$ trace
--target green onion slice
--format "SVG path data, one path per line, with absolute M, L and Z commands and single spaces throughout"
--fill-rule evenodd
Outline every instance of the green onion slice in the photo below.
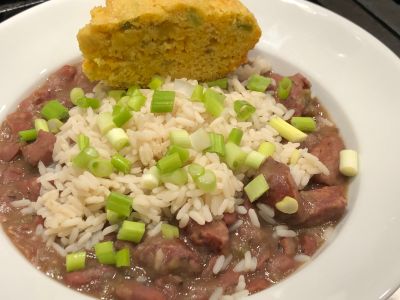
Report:
M 99 114 L 97 118 L 96 123 L 99 129 L 101 134 L 104 135 L 112 129 L 116 127 L 116 126 L 113 121 L 113 117 L 111 113 L 109 112 L 103 112 Z
M 116 267 L 120 268 L 121 267 L 130 267 L 130 253 L 129 248 L 125 248 L 118 251 L 117 252 L 115 256 L 116 266 Z
M 90 161 L 99 157 L 97 150 L 91 147 L 87 147 L 82 150 L 81 150 L 79 154 L 72 159 L 72 161 L 73 165 L 79 168 L 86 169 Z
M 179 186 L 185 185 L 188 181 L 188 177 L 187 172 L 182 168 L 180 168 L 168 173 L 162 173 L 160 176 L 160 180 L 164 183 L 170 183 Z
M 222 89 L 227 89 L 228 87 L 228 79 L 226 78 L 221 78 L 223 79 L 214 80 L 216 81 L 207 82 L 208 87 L 220 87 Z
M 83 89 L 79 87 L 75 87 L 71 89 L 70 94 L 70 99 L 72 103 L 72 104 L 77 105 L 77 101 L 81 98 L 85 97 L 85 93 Z
M 182 162 L 183 163 L 187 162 L 189 158 L 189 150 L 176 145 L 171 145 L 168 150 L 166 154 L 169 155 L 174 153 L 178 153 L 179 156 Z
M 79 134 L 78 136 L 78 140 L 77 143 L 80 150 L 82 150 L 89 146 L 90 145 L 90 141 L 89 137 L 83 134 Z
M 307 134 L 304 133 L 288 123 L 286 121 L 279 117 L 275 116 L 270 119 L 269 124 L 272 127 L 284 138 L 290 142 L 300 142 L 304 141 L 307 137 Z
M 50 100 L 43 106 L 41 110 L 41 114 L 46 120 L 55 119 L 62 120 L 68 118 L 69 114 L 68 110 L 60 101 L 56 100 Z
M 81 251 L 79 252 L 71 253 L 66 256 L 66 268 L 67 272 L 71 272 L 80 270 L 85 268 L 86 257 L 86 253 L 85 251 Z
M 213 192 L 216 188 L 216 177 L 214 172 L 210 170 L 205 170 L 204 174 L 201 175 L 194 179 L 196 186 L 200 189 L 206 192 Z
M 155 75 L 157 76 L 154 76 L 148 85 L 149 88 L 153 90 L 158 90 L 164 83 L 164 79 L 162 77 Z
M 88 169 L 94 176 L 102 178 L 109 177 L 113 172 L 113 166 L 110 160 L 109 160 L 98 158 L 94 159 L 93 159 L 88 163 L 87 167 Z
M 182 167 L 183 164 L 178 153 L 174 153 L 166 156 L 161 159 L 157 162 L 157 166 L 160 171 L 161 174 L 169 173 L 177 169 Z
M 199 164 L 193 163 L 188 166 L 188 171 L 191 176 L 193 179 L 194 180 L 205 173 L 205 168 Z
M 59 132 L 61 127 L 64 123 L 57 119 L 51 119 L 47 121 L 48 127 L 50 132 L 55 134 Z
M 140 222 L 136 222 L 130 221 L 125 220 L 122 224 L 122 225 L 117 235 L 117 239 L 126 241 L 130 241 L 135 243 L 139 243 L 141 240 L 145 232 L 145 224 Z
M 261 165 L 266 159 L 267 157 L 263 154 L 257 151 L 252 151 L 248 153 L 246 158 L 244 162 L 245 165 L 249 167 L 254 169 L 258 169 Z
M 175 92 L 173 91 L 163 91 L 155 90 L 152 98 L 151 107 L 150 109 L 152 113 L 164 113 L 171 112 L 173 111 L 175 96 Z
M 207 89 L 204 94 L 204 105 L 206 109 L 206 111 L 215 117 L 219 117 L 223 111 L 224 109 L 224 105 L 225 95 L 219 93 L 212 89 Z
M 116 259 L 115 254 L 113 243 L 112 241 L 105 241 L 107 242 L 102 242 L 98 243 L 94 246 L 95 250 L 95 253 L 98 260 L 101 264 L 106 264 L 110 265 L 115 264 Z
M 121 155 L 117 153 L 111 157 L 111 162 L 115 169 L 126 174 L 130 173 L 130 172 L 132 166 L 132 162 L 126 158 Z
M 234 103 L 234 111 L 236 112 L 238 120 L 243 121 L 245 121 L 249 119 L 256 110 L 254 106 L 251 105 L 251 104 L 244 100 L 236 100 Z
M 227 141 L 227 142 L 231 142 L 237 145 L 240 145 L 242 137 L 243 137 L 243 131 L 240 129 L 236 128 L 232 128 L 232 129 L 229 134 Z
M 264 142 L 262 143 L 261 143 L 257 151 L 266 156 L 267 157 L 272 156 L 275 151 L 276 147 L 275 144 L 274 144 L 270 142 Z
M 277 90 L 277 94 L 279 99 L 284 100 L 288 98 L 291 92 L 293 83 L 291 79 L 287 77 L 283 77 L 279 82 Z
M 35 129 L 31 129 L 27 130 L 19 131 L 18 134 L 20 138 L 21 142 L 22 141 L 28 142 L 36 140 L 37 136 L 37 130 Z
M 122 216 L 111 210 L 106 209 L 106 215 L 107 221 L 111 224 L 118 224 L 122 222 L 125 218 L 126 217 Z
M 130 197 L 126 195 L 116 192 L 111 192 L 108 196 L 106 200 L 106 209 L 112 211 L 120 216 L 127 217 L 131 214 L 132 210 L 133 198 Z
M 159 186 L 160 182 L 160 173 L 159 169 L 155 166 L 154 166 L 150 168 L 147 173 L 143 174 L 141 179 L 142 187 L 146 189 L 151 190 Z
M 49 132 L 49 129 L 47 121 L 43 119 L 35 119 L 34 123 L 36 131 L 39 132 L 41 130 L 46 131 L 44 132 Z
M 200 152 L 211 146 L 211 142 L 208 133 L 202 128 L 201 128 L 192 133 L 190 137 L 192 146 L 196 151 Z
M 161 230 L 163 238 L 166 239 L 170 239 L 179 238 L 179 228 L 175 226 L 169 224 L 163 223 L 161 226 Z
M 187 131 L 182 129 L 175 129 L 177 130 L 172 130 L 169 132 L 169 136 L 171 143 L 171 144 L 179 146 L 184 148 L 188 148 L 191 147 L 191 143 L 189 135 Z
M 225 143 L 223 134 L 209 133 L 209 137 L 211 142 L 211 146 L 205 150 L 208 152 L 215 153 L 216 153 L 221 156 L 225 156 Z
M 126 95 L 131 96 L 138 90 L 139 90 L 139 86 L 138 85 L 134 85 L 130 87 L 129 87 L 126 93 Z
M 129 108 L 136 112 L 140 111 L 143 106 L 144 106 L 146 102 L 146 98 L 138 89 L 134 91 L 130 97 L 127 104 Z
M 266 77 L 259 75 L 252 75 L 249 79 L 246 86 L 249 90 L 260 92 L 265 92 L 270 84 L 271 84 L 272 80 L 271 78 Z
M 96 98 L 82 97 L 77 100 L 77 106 L 83 108 L 87 108 L 91 107 L 93 109 L 97 109 L 99 108 L 101 104 L 100 100 Z
M 119 111 L 118 113 L 113 116 L 113 122 L 117 127 L 121 127 L 131 119 L 132 115 L 130 111 L 125 107 L 122 107 Z
M 246 153 L 237 145 L 231 142 L 227 142 L 225 146 L 225 161 L 230 169 L 234 170 L 242 166 L 246 158 Z
M 114 128 L 110 130 L 109 130 L 106 136 L 107 139 L 110 143 L 117 151 L 123 148 L 128 145 L 129 145 L 129 138 L 125 131 L 121 128 Z
M 190 99 L 193 101 L 203 102 L 204 100 L 204 90 L 203 86 L 199 85 L 196 85 L 193 91 Z
M 292 117 L 290 122 L 291 124 L 292 125 L 298 129 L 304 132 L 311 132 L 315 131 L 317 126 L 315 120 L 311 117 Z
M 260 174 L 248 183 L 244 188 L 244 190 L 248 197 L 251 203 L 252 202 L 253 202 L 264 194 L 269 188 L 269 186 L 263 174 Z
M 112 97 L 113 98 L 117 101 L 119 101 L 126 93 L 126 91 L 124 90 L 109 90 L 108 93 L 108 97 Z

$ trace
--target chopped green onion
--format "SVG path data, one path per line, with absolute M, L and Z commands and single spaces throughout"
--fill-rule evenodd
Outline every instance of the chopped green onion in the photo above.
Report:
M 155 166 L 154 166 L 150 168 L 147 173 L 143 174 L 141 179 L 142 187 L 146 189 L 151 190 L 159 186 L 160 182 L 160 173 L 159 169 Z
M 84 169 L 86 169 L 90 161 L 99 157 L 98 151 L 91 147 L 86 147 L 85 149 L 81 150 L 79 154 L 72 159 L 72 162 L 74 166 Z
M 61 127 L 64 123 L 57 119 L 51 119 L 47 121 L 47 122 L 49 129 L 50 132 L 55 134 L 59 132 Z
M 260 92 L 265 92 L 270 84 L 271 84 L 272 80 L 271 78 L 266 77 L 259 75 L 252 75 L 249 79 L 246 86 L 249 90 Z
M 111 97 L 117 101 L 119 101 L 126 93 L 126 91 L 124 90 L 109 90 L 108 93 L 108 97 Z
M 95 253 L 98 260 L 101 264 L 108 264 L 110 265 L 115 264 L 116 259 L 115 254 L 113 243 L 112 241 L 105 241 L 107 242 L 102 242 L 98 243 L 94 246 L 95 250 Z
M 219 117 L 223 111 L 224 109 L 224 103 L 225 95 L 219 93 L 212 89 L 207 89 L 204 94 L 204 105 L 206 109 L 206 111 L 215 117 Z
M 136 112 L 140 111 L 146 102 L 146 98 L 137 88 L 132 94 L 127 104 L 132 110 Z
M 152 113 L 162 113 L 171 112 L 173 111 L 175 96 L 175 92 L 173 91 L 163 91 L 155 90 L 153 95 L 151 104 L 151 108 L 150 108 Z
M 272 156 L 275 151 L 276 147 L 273 143 L 269 142 L 265 142 L 261 143 L 257 151 L 261 153 L 267 157 Z
M 79 98 L 77 101 L 77 106 L 83 108 L 87 108 L 91 107 L 93 109 L 97 109 L 100 107 L 101 103 L 99 99 L 95 98 L 83 97 L 84 98 Z
M 191 147 L 191 143 L 189 135 L 187 131 L 182 129 L 175 129 L 177 130 L 172 130 L 169 132 L 169 136 L 171 144 L 179 146 L 184 148 L 188 148 Z
M 193 91 L 190 99 L 193 101 L 203 102 L 204 100 L 204 90 L 203 86 L 199 85 L 196 85 Z
M 117 235 L 117 239 L 126 241 L 130 241 L 135 243 L 139 243 L 141 240 L 144 234 L 145 230 L 145 224 L 140 222 L 136 222 L 130 221 L 125 220 L 122 225 Z
M 301 156 L 300 150 L 296 149 L 292 152 L 290 159 L 290 165 L 293 165 L 297 163 Z
M 164 83 L 164 79 L 161 77 L 156 75 L 156 76 L 153 77 L 151 81 L 148 85 L 149 88 L 153 90 L 158 90 Z
M 119 114 L 121 111 L 122 109 L 123 111 L 124 107 L 122 104 L 117 104 L 113 106 L 112 117 L 113 117 Z
M 116 263 L 116 267 L 120 268 L 121 267 L 129 267 L 130 265 L 130 253 L 129 248 L 125 248 L 118 251 L 117 252 L 115 256 Z
M 116 127 L 116 126 L 113 121 L 113 117 L 111 113 L 109 112 L 103 112 L 98 115 L 96 122 L 101 134 L 104 135 L 112 129 Z
M 279 99 L 284 100 L 288 98 L 291 92 L 292 87 L 292 83 L 293 84 L 291 79 L 287 77 L 283 77 L 279 82 L 277 90 L 277 94 L 279 98 Z
M 169 173 L 177 169 L 182 167 L 183 164 L 178 153 L 174 153 L 166 156 L 161 159 L 157 162 L 157 166 L 160 171 L 161 174 Z
M 184 163 L 189 160 L 189 150 L 176 145 L 171 145 L 168 150 L 166 154 L 169 155 L 174 153 L 178 153 L 180 158 L 183 164 Z
M 358 154 L 355 150 L 345 149 L 340 151 L 340 158 L 339 169 L 342 174 L 346 176 L 356 176 L 358 173 Z
M 21 141 L 23 141 L 27 142 L 36 140 L 37 136 L 37 130 L 35 129 L 31 129 L 27 130 L 19 131 L 18 133 Z
M 291 125 L 304 132 L 312 132 L 316 130 L 316 124 L 315 120 L 311 117 L 292 117 L 290 123 L 291 121 Z
M 192 133 L 190 137 L 192 146 L 196 151 L 200 152 L 211 146 L 211 142 L 208 133 L 202 128 L 199 129 L 193 133 Z
M 163 223 L 161 226 L 161 230 L 163 238 L 166 239 L 170 239 L 179 238 L 179 228 L 175 226 L 168 224 Z
M 260 174 L 248 183 L 244 188 L 244 190 L 250 201 L 251 202 L 253 202 L 264 194 L 269 188 L 269 186 L 263 174 Z
M 49 128 L 46 120 L 42 119 L 35 119 L 34 123 L 36 131 L 39 132 L 41 130 L 46 131 L 44 132 L 49 132 Z
M 87 168 L 94 176 L 102 178 L 109 177 L 113 172 L 113 165 L 112 165 L 110 160 L 109 160 L 98 158 L 94 159 L 92 159 L 88 164 Z
M 298 203 L 296 199 L 289 196 L 285 196 L 284 198 L 275 204 L 275 207 L 277 210 L 286 214 L 293 214 L 297 212 L 298 210 Z
M 81 251 L 79 252 L 78 252 L 67 254 L 66 259 L 66 268 L 67 272 L 77 271 L 85 268 L 86 254 L 86 252 L 85 251 Z
M 205 173 L 205 168 L 199 164 L 193 163 L 188 166 L 188 171 L 191 176 L 193 179 L 194 180 Z
M 237 145 L 240 145 L 243 134 L 243 131 L 240 129 L 236 128 L 232 128 L 232 129 L 229 134 L 227 141 L 227 142 L 231 142 Z
M 214 172 L 210 170 L 205 170 L 204 174 L 201 175 L 194 179 L 194 181 L 197 187 L 205 192 L 213 192 L 216 188 L 216 177 Z
M 132 164 L 132 162 L 126 158 L 121 155 L 117 153 L 111 157 L 111 162 L 115 169 L 126 174 L 127 174 L 130 172 Z
M 223 79 L 214 80 L 216 81 L 207 82 L 208 87 L 216 87 L 216 86 L 221 88 L 222 89 L 227 89 L 228 85 L 228 79 L 226 78 L 221 78 Z
M 240 167 L 244 162 L 246 158 L 246 153 L 237 145 L 231 142 L 227 142 L 225 146 L 225 161 L 229 167 L 230 169 L 234 170 Z
M 117 150 L 119 150 L 123 148 L 129 144 L 129 138 L 125 131 L 121 128 L 114 128 L 110 130 L 109 130 L 106 136 L 107 139 L 113 147 Z
M 139 90 L 139 86 L 138 85 L 134 85 L 130 87 L 129 87 L 126 93 L 126 95 L 131 96 L 138 90 Z
M 234 103 L 234 111 L 236 112 L 238 120 L 243 121 L 245 121 L 249 119 L 256 110 L 254 106 L 251 105 L 251 104 L 244 100 L 236 100 Z
M 122 216 L 111 210 L 106 209 L 106 217 L 108 222 L 113 225 L 113 224 L 117 224 L 122 222 L 122 221 L 126 218 Z
M 78 140 L 77 143 L 80 150 L 82 150 L 89 146 L 90 144 L 90 142 L 89 137 L 83 134 L 79 134 L 78 136 Z
M 225 143 L 223 134 L 209 133 L 209 137 L 211 142 L 211 146 L 205 150 L 208 152 L 215 153 L 216 153 L 221 156 L 224 156 L 225 154 Z
M 290 142 L 300 142 L 304 141 L 307 137 L 307 134 L 304 133 L 288 123 L 284 120 L 279 117 L 275 116 L 270 119 L 269 124 L 272 127 L 284 138 Z
M 117 103 L 118 105 L 122 107 L 126 107 L 127 106 L 130 99 L 130 96 L 123 96 Z
M 118 113 L 113 116 L 113 120 L 114 124 L 118 127 L 121 127 L 127 122 L 131 119 L 132 115 L 130 111 L 125 107 L 122 107 L 122 108 Z
M 74 87 L 70 92 L 70 99 L 72 103 L 72 104 L 77 105 L 77 101 L 81 98 L 85 97 L 85 93 L 83 89 L 79 87 Z
M 69 114 L 68 109 L 61 103 L 57 100 L 50 100 L 42 107 L 41 111 L 41 115 L 47 120 L 54 119 L 58 119 L 60 120 L 68 118 Z
M 249 167 L 254 169 L 258 169 L 261 165 L 266 159 L 266 156 L 263 154 L 257 151 L 252 151 L 248 153 L 246 159 L 245 158 L 244 164 Z
M 106 209 L 112 211 L 120 216 L 127 217 L 131 214 L 132 210 L 133 199 L 130 197 L 126 195 L 116 192 L 111 192 L 108 196 L 106 200 Z
M 185 185 L 188 181 L 188 177 L 187 172 L 182 168 L 180 168 L 168 173 L 164 173 L 160 175 L 160 180 L 164 183 L 170 183 L 179 186 Z

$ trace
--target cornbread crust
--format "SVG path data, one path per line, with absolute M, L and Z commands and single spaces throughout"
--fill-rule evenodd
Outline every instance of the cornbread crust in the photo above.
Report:
M 223 77 L 246 61 L 248 51 L 253 48 L 259 39 L 261 31 L 254 16 L 237 0 L 106 0 L 106 7 L 96 7 L 91 12 L 92 18 L 89 24 L 80 30 L 78 34 L 79 45 L 84 57 L 83 70 L 90 80 L 104 80 L 108 85 L 126 87 L 133 84 L 146 85 L 155 74 L 177 78 L 189 78 L 204 81 L 212 80 Z

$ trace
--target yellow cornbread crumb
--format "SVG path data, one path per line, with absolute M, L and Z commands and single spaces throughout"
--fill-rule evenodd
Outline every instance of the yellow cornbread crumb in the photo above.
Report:
M 133 84 L 145 85 L 150 81 L 153 75 L 170 76 L 174 78 L 183 78 L 196 79 L 200 81 L 209 81 L 223 77 L 246 61 L 248 51 L 254 47 L 260 37 L 261 31 L 253 15 L 237 0 L 106 0 L 106 7 L 96 7 L 91 11 L 92 18 L 89 24 L 80 30 L 78 34 L 79 45 L 84 57 L 83 70 L 90 80 L 104 80 L 108 85 L 126 87 Z

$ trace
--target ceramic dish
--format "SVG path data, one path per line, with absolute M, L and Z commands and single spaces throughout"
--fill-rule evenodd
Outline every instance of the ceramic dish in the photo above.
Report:
M 265 1 L 250 0 L 243 1 L 256 16 L 264 33 L 257 47 L 257 52 L 271 60 L 274 69 L 287 74 L 300 71 L 312 81 L 314 94 L 319 97 L 339 127 L 348 147 L 358 149 L 361 163 L 360 173 L 351 185 L 349 193 L 350 202 L 347 214 L 337 228 L 333 236 L 311 262 L 284 281 L 249 298 L 254 299 L 287 300 L 298 299 L 321 300 L 387 299 L 400 283 L 400 240 L 396 237 L 400 224 L 400 204 L 398 193 L 398 172 L 400 165 L 398 154 L 400 147 L 398 113 L 400 107 L 398 87 L 400 75 L 400 60 L 375 38 L 350 22 L 326 10 L 301 0 L 271 0 Z M 0 67 L 1 88 L 0 117 L 1 121 L 41 81 L 63 64 L 78 61 L 80 54 L 75 36 L 79 28 L 89 20 L 89 9 L 103 1 L 91 0 L 53 0 L 22 13 L 0 25 Z M 0 280 L 2 288 L 0 294 L 1 299 L 91 299 L 63 286 L 39 272 L 17 251 L 2 231 L 0 231 Z

